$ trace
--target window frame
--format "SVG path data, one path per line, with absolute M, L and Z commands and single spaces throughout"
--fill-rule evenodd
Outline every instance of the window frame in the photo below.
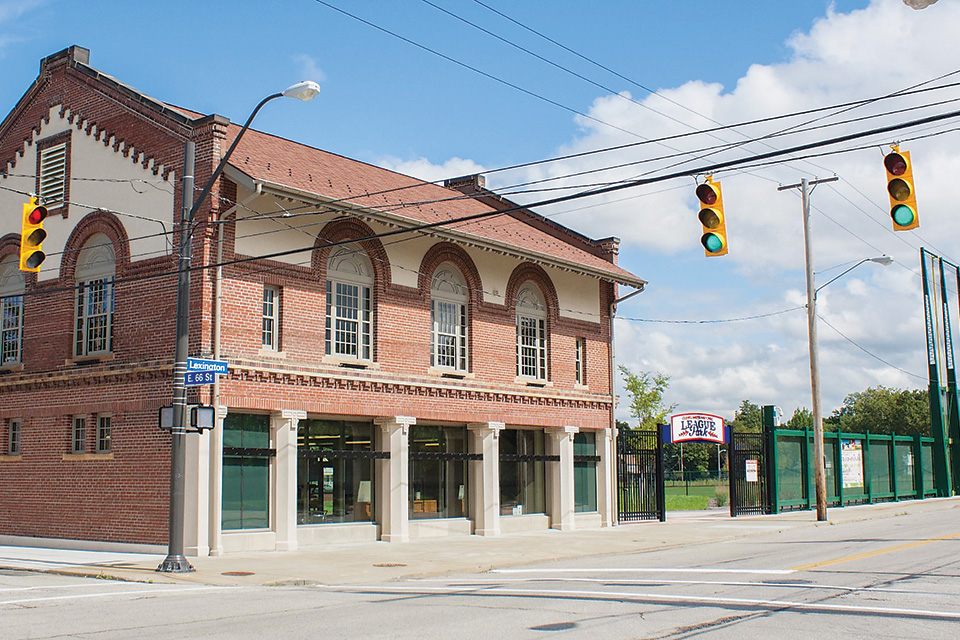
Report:
M 75 313 L 76 321 L 75 325 L 73 354 L 75 358 L 99 357 L 113 353 L 113 317 L 115 310 L 114 276 L 78 281 Z M 103 295 L 95 302 L 90 298 L 94 284 L 102 288 Z M 90 311 L 94 303 L 102 309 L 95 314 Z M 103 342 L 104 348 L 98 350 L 90 347 Z M 103 317 L 103 326 L 99 327 L 95 326 L 96 321 Z M 91 338 L 91 331 L 99 331 L 101 335 Z M 96 339 L 96 343 L 90 342 Z
M 469 295 L 464 279 L 457 269 L 449 265 L 441 265 L 436 271 L 431 283 L 431 367 L 441 370 L 462 373 L 468 372 L 470 364 L 469 343 Z M 452 348 L 453 354 L 441 354 L 441 346 L 445 350 Z M 444 307 L 448 307 L 446 314 L 447 322 L 443 322 L 444 316 Z M 440 345 L 444 340 L 453 344 Z
M 373 362 L 373 340 L 374 324 L 372 299 L 374 280 L 372 266 L 365 252 L 361 249 L 348 245 L 332 252 L 328 260 L 326 287 L 326 299 L 324 352 L 326 356 L 342 360 L 353 360 L 361 362 Z M 356 302 L 347 304 L 351 300 Z
M 75 415 L 71 417 L 71 437 L 70 454 L 81 454 L 86 453 L 86 437 L 87 415 Z
M 112 453 L 112 414 L 97 414 L 96 417 L 97 422 L 96 426 L 97 430 L 96 449 L 96 453 L 101 454 L 107 454 Z
M 0 368 L 15 366 L 23 363 L 23 339 L 24 297 L 22 293 L 0 297 Z M 13 323 L 8 326 L 8 310 L 13 307 L 15 316 Z M 13 336 L 11 340 L 8 336 Z
M 280 351 L 281 345 L 281 302 L 282 298 L 281 287 L 273 285 L 264 285 L 262 297 L 261 348 L 265 350 L 276 352 Z
M 8 419 L 7 450 L 7 454 L 13 456 L 21 455 L 22 451 L 22 419 L 16 418 Z
M 547 308 L 543 295 L 537 286 L 528 282 L 520 288 L 516 300 L 516 370 L 518 378 L 539 382 L 546 382 L 549 378 L 549 342 L 547 326 Z
M 575 384 L 582 386 L 587 386 L 587 367 L 587 348 L 586 339 L 578 336 L 575 340 Z

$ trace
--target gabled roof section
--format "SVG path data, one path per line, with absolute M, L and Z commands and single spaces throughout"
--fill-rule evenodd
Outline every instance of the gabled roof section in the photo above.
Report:
M 601 279 L 636 287 L 643 286 L 646 281 L 615 265 L 617 239 L 593 241 L 556 223 L 497 197 L 494 192 L 468 193 L 428 182 L 251 129 L 243 135 L 229 163 L 254 182 L 280 193 L 287 192 L 302 200 L 315 196 L 318 202 L 336 201 L 338 205 L 357 208 L 366 214 L 400 226 L 412 226 L 425 223 L 451 222 L 434 230 L 468 243 L 565 269 L 587 273 Z M 241 129 L 238 125 L 230 124 L 225 144 L 230 144 Z M 491 216 L 462 222 L 457 219 L 484 213 Z M 494 213 L 505 209 L 514 211 L 498 215 Z

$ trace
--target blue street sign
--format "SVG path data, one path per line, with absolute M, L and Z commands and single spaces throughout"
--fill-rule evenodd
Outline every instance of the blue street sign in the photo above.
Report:
M 212 360 L 188 357 L 187 368 L 188 372 L 209 372 L 217 374 L 228 374 L 228 362 L 220 360 Z
M 196 386 L 212 384 L 216 383 L 217 373 L 212 371 L 187 371 L 185 374 L 185 386 Z

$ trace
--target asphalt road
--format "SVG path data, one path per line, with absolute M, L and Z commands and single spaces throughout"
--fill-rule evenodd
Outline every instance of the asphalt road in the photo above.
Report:
M 645 553 L 579 559 L 476 574 L 343 586 L 309 584 L 253 587 L 136 583 L 14 571 L 0 572 L 0 636 L 6 639 L 35 638 L 401 638 L 443 638 L 496 639 L 560 637 L 585 638 L 844 638 L 955 638 L 960 627 L 960 523 L 955 509 L 780 532 L 758 524 L 758 535 Z

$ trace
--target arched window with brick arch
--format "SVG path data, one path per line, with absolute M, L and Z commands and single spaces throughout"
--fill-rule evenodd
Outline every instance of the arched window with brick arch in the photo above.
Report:
M 101 356 L 113 353 L 114 280 L 116 272 L 116 255 L 113 243 L 108 236 L 102 233 L 95 233 L 88 238 L 79 252 L 75 268 L 76 292 L 74 354 L 77 358 Z
M 0 261 L 0 367 L 18 366 L 22 361 L 23 327 L 23 304 L 25 288 L 25 278 L 19 268 L 17 257 L 13 253 Z
M 358 245 L 345 245 L 333 249 L 327 261 L 325 345 L 325 352 L 327 356 L 365 361 L 372 360 L 373 320 L 371 293 L 374 283 L 374 271 L 369 258 Z
M 464 372 L 468 371 L 468 317 L 469 293 L 464 277 L 453 264 L 446 262 L 438 266 L 434 273 L 431 284 L 431 366 L 445 370 Z
M 548 311 L 544 296 L 537 285 L 528 280 L 520 286 L 516 299 L 517 357 L 517 377 L 541 381 L 547 381 L 547 356 L 548 344 L 547 323 Z

